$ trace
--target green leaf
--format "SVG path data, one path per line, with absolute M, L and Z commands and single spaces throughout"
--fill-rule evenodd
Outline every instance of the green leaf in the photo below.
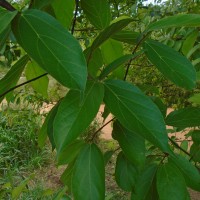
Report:
M 122 56 L 123 56 L 123 47 L 122 43 L 119 42 L 111 39 L 108 39 L 107 41 L 102 44 L 101 49 L 102 54 L 104 61 L 105 64 L 109 64 L 113 62 L 115 60 Z M 123 79 L 123 77 L 125 73 L 125 68 L 122 66 L 117 66 L 119 67 L 115 69 L 112 74 L 112 77 L 120 79 Z
M 149 193 L 151 189 L 151 187 L 155 178 L 155 176 L 158 166 L 155 164 L 149 164 L 151 165 L 147 165 L 142 172 L 138 177 L 136 182 L 135 187 L 133 191 L 131 196 L 131 200 L 145 200 L 148 196 Z
M 157 175 L 157 188 L 159 196 L 160 199 L 165 200 L 182 200 L 186 199 L 187 193 L 187 191 L 185 181 L 183 176 L 177 167 L 172 163 L 165 163 L 160 167 L 158 168 Z
M 30 58 L 26 55 L 22 57 L 12 66 L 12 67 L 8 72 L 0 81 L 0 95 L 1 95 L 16 85 L 27 63 L 29 59 Z M 4 97 L 0 97 L 0 102 L 2 101 Z
M 199 144 L 200 144 L 200 130 L 193 130 L 192 133 L 192 139 L 194 143 Z
M 66 200 L 66 198 L 62 198 L 65 196 L 67 189 L 66 185 L 65 187 L 64 187 L 57 192 L 55 196 L 54 194 L 53 200 Z
M 126 43 L 131 44 L 136 44 L 137 42 L 138 36 L 139 38 L 140 33 L 138 33 L 136 32 L 123 30 L 123 31 L 118 32 L 113 35 L 112 38 L 112 39 Z
M 133 164 L 139 169 L 143 168 L 145 161 L 145 140 L 139 135 L 126 129 L 118 122 L 114 122 L 113 126 L 113 130 L 112 135 L 114 135 L 113 137 L 118 141 L 121 148 L 124 154 L 129 160 Z
M 62 165 L 67 164 L 73 161 L 77 156 L 80 151 L 83 147 L 84 146 L 84 142 L 81 140 L 76 140 L 70 144 L 63 149 L 63 151 L 62 151 L 58 154 L 57 159 L 58 165 Z
M 196 14 L 179 14 L 174 16 L 166 17 L 158 21 L 151 24 L 147 27 L 147 31 L 150 31 L 160 29 L 166 28 L 179 27 L 199 27 L 200 25 L 200 15 Z
M 51 144 L 52 148 L 52 150 L 54 150 L 56 146 L 54 137 L 53 132 L 54 134 L 54 125 L 53 125 L 56 115 L 58 111 L 58 109 L 60 105 L 61 102 L 58 102 L 53 108 L 50 113 L 50 115 L 48 119 L 47 126 L 47 134 Z
M 186 56 L 188 53 L 192 48 L 193 47 L 198 36 L 198 31 L 193 31 L 186 39 L 183 43 L 182 49 L 181 49 L 184 55 Z
M 99 77 L 99 79 L 102 79 L 109 75 L 109 74 L 123 64 L 131 59 L 135 58 L 140 55 L 141 55 L 141 52 L 137 53 L 133 55 L 132 54 L 130 55 L 126 55 L 122 56 L 119 58 L 115 60 L 106 66 L 101 73 Z
M 125 156 L 124 156 L 122 152 L 120 152 L 117 158 L 116 166 L 115 171 L 115 175 L 116 181 L 120 188 L 121 187 L 123 190 L 128 191 L 132 191 L 132 190 L 134 187 L 137 175 L 137 171 L 134 165 L 127 160 Z
M 16 15 L 18 13 L 17 11 L 13 11 L 11 12 L 2 8 L 1 6 L 0 9 L 0 34 L 8 27 L 10 23 Z
M 105 96 L 104 101 L 106 105 L 109 109 L 117 118 L 122 125 L 130 131 L 135 132 L 139 134 L 151 142 L 156 146 L 162 149 L 163 151 L 168 152 L 170 151 L 169 148 L 167 135 L 164 121 L 162 115 L 156 105 L 135 86 L 123 81 L 117 80 L 109 80 L 105 82 Z
M 52 2 L 52 6 L 54 10 L 57 20 L 60 21 L 61 24 L 65 27 L 69 28 L 71 24 L 73 17 L 73 13 L 75 6 L 75 1 L 73 0 L 55 0 Z
M 111 25 L 106 28 L 101 32 L 100 33 L 93 42 L 90 49 L 90 55 L 91 55 L 93 51 L 99 47 L 101 45 L 113 35 L 121 30 L 125 27 L 134 20 L 130 18 L 124 18 L 126 19 L 122 19 L 116 22 L 111 24 Z M 90 56 L 89 57 L 90 59 Z
M 115 152 L 112 150 L 108 151 L 107 150 L 104 154 L 104 159 L 105 167 L 107 165 L 112 156 Z
M 196 104 L 200 104 L 200 93 L 198 93 L 193 95 L 188 99 L 188 100 L 193 103 Z
M 37 10 L 27 10 L 18 17 L 13 24 L 12 28 L 15 35 L 19 43 L 30 56 L 46 71 L 61 83 L 65 86 L 70 88 L 84 90 L 86 82 L 87 76 L 87 68 L 84 56 L 81 48 L 77 40 L 56 20 L 51 16 L 41 11 Z
M 31 82 L 31 85 L 35 91 L 41 94 L 46 98 L 48 97 L 47 89 L 48 89 L 49 80 L 47 76 L 45 76 L 35 81 Z M 29 62 L 26 67 L 25 73 L 27 80 L 30 80 L 39 76 L 45 73 L 46 73 L 43 69 L 38 66 L 34 61 L 30 62 Z
M 64 148 L 67 145 L 77 138 L 90 124 L 96 115 L 98 111 L 104 95 L 104 89 L 102 83 L 88 82 L 85 93 L 83 98 L 81 95 L 78 91 L 75 91 L 71 90 L 66 96 L 63 100 L 59 107 L 58 112 L 55 118 L 54 125 L 54 137 L 56 144 L 56 145 L 58 152 Z
M 196 84 L 196 72 L 191 62 L 185 57 L 173 49 L 165 45 L 155 41 L 151 40 L 147 41 L 149 42 L 145 42 L 144 47 L 146 51 L 147 52 L 145 52 L 148 58 L 158 69 L 163 75 L 174 83 L 178 86 L 183 87 L 190 90 L 194 88 Z
M 92 77 L 96 77 L 98 74 L 99 70 L 103 65 L 103 61 L 102 54 L 100 48 L 97 48 L 92 54 L 89 60 L 88 65 L 88 72 Z M 87 48 L 84 52 L 86 58 L 88 61 L 88 57 L 91 55 L 89 55 L 90 53 L 90 48 L 91 47 Z
M 54 0 L 41 0 L 43 1 L 39 0 L 33 0 L 31 7 L 32 8 L 37 9 L 41 9 L 46 6 L 52 3 Z
M 180 171 L 183 175 L 185 179 L 187 186 L 195 190 L 200 191 L 200 174 L 196 167 L 190 162 L 186 158 L 179 155 L 174 155 L 176 156 L 170 156 L 169 161 L 176 165 L 176 167 L 178 167 Z
M 81 0 L 81 6 L 88 19 L 96 28 L 101 29 L 105 28 L 106 27 L 110 24 L 111 19 L 110 6 L 107 0 L 96 0 L 98 1 L 90 0 Z
M 4 30 L 4 31 L 0 33 L 0 39 L 1 37 L 0 42 L 0 51 L 1 51 L 5 44 L 11 30 L 10 26 L 9 26 L 5 29 Z
M 104 200 L 105 196 L 105 173 L 103 156 L 98 147 L 94 144 L 87 144 L 82 150 L 78 156 L 78 157 L 75 163 L 72 180 L 72 191 L 74 198 L 74 200 L 86 200 L 93 199 Z
M 200 126 L 200 108 L 194 107 L 189 107 L 185 108 L 177 110 L 174 111 L 169 114 L 166 119 L 166 124 L 170 126 L 179 127 L 183 128 L 190 127 Z
M 200 162 L 200 144 L 193 143 L 191 147 L 190 148 L 190 153 L 192 157 L 192 160 L 195 162 Z

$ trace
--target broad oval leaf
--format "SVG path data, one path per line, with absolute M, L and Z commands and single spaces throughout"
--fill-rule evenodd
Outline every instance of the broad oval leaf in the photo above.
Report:
M 30 83 L 34 90 L 39 93 L 43 95 L 46 99 L 48 97 L 48 93 L 47 92 L 48 88 L 49 80 L 47 76 L 43 76 L 45 77 L 41 77 L 41 78 Z M 28 81 L 29 80 L 35 78 L 42 75 L 46 73 L 43 69 L 38 66 L 34 61 L 28 63 L 25 70 L 25 74 Z
M 77 138 L 90 124 L 96 115 L 102 102 L 104 94 L 104 88 L 102 84 L 93 82 L 88 82 L 85 93 L 83 98 L 81 95 L 78 91 L 75 91 L 71 90 L 66 96 L 61 103 L 59 107 L 58 112 L 55 118 L 54 123 L 54 137 L 56 145 L 58 152 L 64 148 L 67 145 Z
M 123 190 L 128 191 L 132 191 L 134 187 L 136 181 L 137 175 L 137 171 L 134 165 L 128 160 L 126 158 L 123 154 L 124 153 L 120 152 L 117 158 L 116 166 L 115 171 L 115 175 L 116 181 L 120 188 L 121 187 Z
M 131 200 L 148 200 L 147 198 L 152 186 L 153 182 L 155 179 L 156 172 L 158 167 L 156 164 L 149 164 L 151 165 L 147 165 L 140 174 L 137 179 L 134 190 L 133 191 L 131 196 Z
M 188 160 L 185 158 L 179 155 L 174 155 L 176 156 L 170 156 L 169 161 L 169 162 L 173 162 L 183 175 L 185 179 L 187 186 L 195 190 L 200 191 L 200 174 L 196 167 Z
M 16 16 L 17 12 L 18 11 L 12 11 L 12 12 L 2 8 L 1 6 L 0 9 L 0 34 L 7 28 L 14 17 Z
M 83 147 L 85 143 L 84 144 L 83 140 L 75 140 L 75 141 L 71 143 L 62 150 L 64 151 L 62 151 L 58 154 L 57 159 L 58 165 L 61 165 L 68 164 L 74 160 L 77 156 L 80 151 Z
M 173 49 L 167 46 L 156 41 L 150 40 L 146 42 L 145 41 L 144 47 L 146 51 L 145 52 L 148 58 L 158 69 L 163 75 L 174 83 L 178 86 L 183 87 L 187 89 L 193 89 L 196 85 L 196 72 L 191 62 L 185 57 Z
M 156 175 L 157 179 L 157 188 L 159 196 L 160 199 L 165 200 L 185 200 L 187 196 L 187 191 L 185 181 L 183 176 L 179 170 L 174 164 L 170 163 L 166 163 L 159 167 Z
M 19 79 L 29 59 L 30 58 L 26 55 L 25 55 L 16 62 L 8 72 L 0 81 L 0 102 L 2 101 L 5 95 L 3 94 L 6 92 L 10 89 L 17 84 L 17 82 Z
M 125 27 L 134 20 L 130 18 L 123 18 L 118 21 L 117 21 L 106 28 L 96 37 L 91 46 L 89 55 L 88 60 L 90 59 L 91 55 L 95 49 L 96 49 L 101 45 L 113 35 L 121 30 Z
M 140 35 L 140 33 L 131 31 L 123 30 L 122 31 L 115 33 L 112 37 L 112 39 L 126 43 L 131 44 L 136 44 L 137 42 L 137 40 Z
M 189 127 L 191 127 L 200 126 L 200 108 L 194 107 L 187 107 L 182 109 L 176 110 L 172 112 L 167 116 L 166 120 L 165 120 L 167 125 L 171 126 L 184 128 Z
M 32 58 L 46 71 L 61 83 L 65 86 L 70 88 L 84 90 L 86 82 L 87 76 L 87 68 L 84 56 L 81 48 L 77 40 L 56 20 L 51 16 L 41 11 L 37 10 L 28 10 L 23 13 L 17 17 L 12 26 L 14 34 L 17 39 L 19 43 Z
M 170 152 L 169 148 L 167 135 L 164 120 L 162 115 L 157 106 L 146 96 L 135 86 L 123 81 L 117 80 L 109 80 L 105 82 L 105 96 L 104 101 L 106 105 L 112 113 L 116 116 L 119 121 L 123 126 L 131 131 L 135 132 L 139 134 L 151 142 L 156 146 L 160 148 L 166 152 Z
M 54 10 L 54 12 L 58 21 L 60 21 L 61 24 L 65 27 L 69 28 L 71 24 L 73 17 L 73 13 L 75 6 L 75 1 L 73 0 L 55 0 L 52 2 L 52 6 Z
M 147 27 L 147 31 L 150 31 L 159 29 L 175 27 L 184 27 L 182 26 L 189 27 L 199 27 L 200 25 L 200 15 L 198 14 L 180 14 L 178 15 L 172 16 L 164 18 L 158 21 L 151 24 Z
M 107 0 L 81 0 L 81 6 L 84 12 L 91 23 L 92 24 L 97 28 L 102 29 L 109 25 L 109 24 L 111 20 L 110 6 Z
M 131 162 L 139 169 L 143 168 L 145 161 L 145 150 L 146 152 L 145 146 L 145 142 L 144 138 L 139 135 L 124 128 L 120 123 L 116 121 L 113 125 L 113 130 L 112 134 L 113 136 L 118 142 L 122 150 L 125 155 L 129 160 Z
M 73 171 L 72 184 L 72 191 L 74 198 L 74 200 L 86 200 L 93 199 L 104 200 L 105 198 L 105 172 L 103 155 L 102 154 L 98 147 L 94 144 L 87 144 L 82 150 L 79 154 L 75 163 Z

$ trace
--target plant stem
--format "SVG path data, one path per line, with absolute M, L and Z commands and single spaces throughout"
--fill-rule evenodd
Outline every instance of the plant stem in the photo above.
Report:
M 0 0 L 0 6 L 10 11 L 15 11 L 16 10 L 10 3 L 5 0 Z
M 74 16 L 73 22 L 71 30 L 71 33 L 73 36 L 74 32 L 74 31 L 76 23 L 77 16 L 79 4 L 79 0 L 74 1 L 76 2 L 76 6 Z
M 43 77 L 44 76 L 45 76 L 49 73 L 45 73 L 39 76 L 34 78 L 22 83 L 11 88 L 2 94 L 0 94 L 0 98 L 4 97 L 5 95 L 14 90 L 22 86 L 34 81 Z

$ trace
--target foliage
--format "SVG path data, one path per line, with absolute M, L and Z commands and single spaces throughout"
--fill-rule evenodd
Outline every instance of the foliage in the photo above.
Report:
M 200 192 L 199 155 L 199 148 L 198 131 L 191 135 L 194 143 L 189 152 L 177 144 L 175 140 L 168 135 L 165 125 L 170 125 L 181 130 L 190 127 L 199 130 L 200 122 L 198 117 L 200 108 L 191 106 L 174 111 L 166 116 L 166 106 L 159 97 L 157 85 L 143 85 L 143 81 L 139 87 L 133 82 L 128 82 L 134 74 L 129 75 L 133 64 L 138 65 L 142 68 L 150 64 L 152 68 L 156 68 L 169 83 L 190 91 L 194 90 L 197 86 L 197 73 L 199 69 L 199 45 L 197 29 L 200 25 L 200 16 L 199 11 L 190 6 L 190 13 L 185 12 L 185 5 L 180 5 L 183 10 L 179 9 L 168 12 L 169 5 L 158 11 L 156 6 L 149 9 L 143 9 L 141 5 L 132 0 L 124 1 L 98 1 L 76 0 L 74 5 L 69 1 L 65 7 L 68 12 L 58 12 L 63 2 L 50 0 L 42 1 L 27 1 L 27 6 L 15 8 L 6 1 L 0 1 L 0 5 L 5 8 L 0 10 L 0 20 L 4 23 L 0 28 L 0 34 L 4 34 L 5 29 L 11 27 L 10 33 L 14 34 L 15 44 L 20 48 L 22 56 L 13 66 L 1 81 L 3 84 L 0 89 L 2 99 L 11 91 L 20 86 L 13 87 L 19 79 L 19 75 L 26 66 L 26 76 L 30 78 L 29 82 L 38 81 L 32 87 L 43 96 L 47 96 L 47 88 L 48 80 L 44 81 L 38 80 L 48 74 L 70 90 L 65 97 L 60 99 L 47 116 L 39 135 L 39 143 L 42 147 L 47 136 L 57 154 L 58 165 L 67 164 L 66 168 L 61 178 L 65 186 L 55 198 L 60 200 L 66 191 L 76 200 L 83 199 L 105 199 L 105 164 L 113 154 L 118 154 L 115 169 L 115 176 L 117 184 L 124 190 L 129 192 L 132 200 L 158 199 L 162 200 L 169 199 L 190 199 L 187 190 L 187 186 Z M 114 122 L 113 127 L 113 138 L 117 140 L 119 144 L 118 149 L 104 156 L 95 140 L 96 136 L 103 126 L 86 137 L 82 137 L 82 135 L 95 118 L 102 103 L 104 103 L 106 108 L 103 117 L 110 113 L 114 116 L 108 123 Z M 70 23 L 61 19 L 68 18 L 71 22 L 71 33 L 67 30 Z M 177 149 L 182 150 L 181 154 L 177 156 Z M 180 33 L 184 34 L 179 43 Z M 32 64 L 25 66 L 29 59 Z M 33 79 L 33 71 L 37 77 Z M 152 73 L 150 78 L 155 77 Z M 22 62 L 24 58 L 28 59 Z M 17 69 L 19 73 L 15 73 Z

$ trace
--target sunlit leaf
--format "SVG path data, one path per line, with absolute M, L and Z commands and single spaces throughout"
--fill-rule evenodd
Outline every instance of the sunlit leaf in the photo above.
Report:
M 39 10 L 34 9 L 32 10 L 28 10 L 18 16 L 14 22 L 12 27 L 15 35 L 19 43 L 36 62 L 46 71 L 66 87 L 83 90 L 85 89 L 86 80 L 87 76 L 87 69 L 85 59 L 80 46 L 77 40 L 56 20 L 51 16 Z

